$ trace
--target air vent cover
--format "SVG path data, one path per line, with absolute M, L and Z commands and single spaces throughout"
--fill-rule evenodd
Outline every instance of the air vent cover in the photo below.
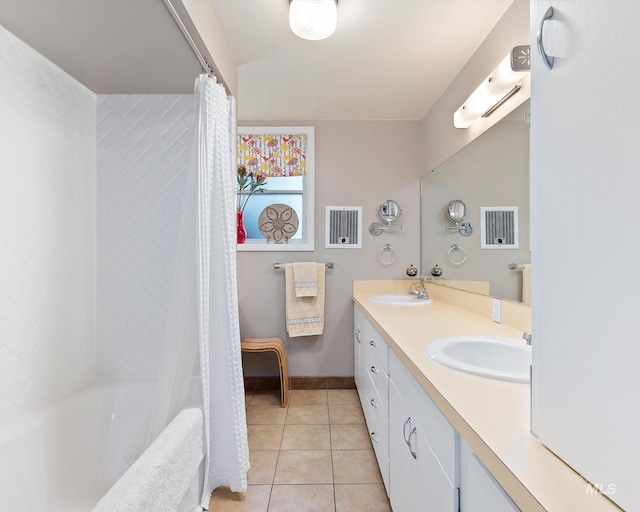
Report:
M 481 207 L 481 249 L 518 249 L 518 207 Z
M 362 207 L 346 206 L 326 206 L 326 215 L 325 248 L 362 248 L 362 243 L 361 237 L 362 231 Z

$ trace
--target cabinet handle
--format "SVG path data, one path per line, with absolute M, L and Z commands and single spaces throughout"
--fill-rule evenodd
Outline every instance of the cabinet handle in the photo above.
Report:
M 376 432 L 371 432 L 370 437 L 373 442 L 378 443 L 379 441 L 379 437 L 378 439 L 375 433 Z
M 375 399 L 372 398 L 370 401 L 371 405 L 375 408 L 378 408 L 378 404 L 376 404 Z
M 406 433 L 406 429 L 407 425 L 411 426 L 411 419 L 412 418 L 408 417 L 403 426 L 403 437 L 404 439 L 406 444 L 409 445 L 409 441 L 407 436 Z
M 417 459 L 417 453 L 412 448 L 411 442 L 411 438 L 412 434 L 414 437 L 416 434 L 416 427 L 414 427 L 410 432 L 407 444 L 409 448 L 410 452 L 414 459 Z
M 379 372 L 375 366 L 371 366 L 370 371 L 375 374 L 378 374 Z
M 373 340 L 370 340 L 370 345 L 373 347 L 377 347 L 377 343 Z
M 549 7 L 540 23 L 537 33 L 537 45 L 538 51 L 545 65 L 551 70 L 553 67 L 554 61 L 554 57 L 547 54 L 544 47 L 543 38 L 543 28 L 546 21 L 552 19 L 554 14 L 553 7 Z
M 359 327 L 356 331 L 356 340 L 359 342 L 357 343 L 361 343 L 360 336 L 361 330 Z

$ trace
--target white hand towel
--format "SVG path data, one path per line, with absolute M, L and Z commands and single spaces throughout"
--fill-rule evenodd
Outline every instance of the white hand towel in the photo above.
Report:
M 522 303 L 530 305 L 531 303 L 531 264 L 524 264 L 522 272 L 523 279 L 522 296 Z
M 181 411 L 139 458 L 111 488 L 94 508 L 92 512 L 175 512 L 190 484 L 204 455 L 203 440 L 203 416 L 200 408 L 191 408 Z
M 318 264 L 314 262 L 299 262 L 297 263 L 293 263 L 293 269 L 295 293 L 297 297 L 313 297 L 317 296 Z
M 285 277 L 286 321 L 287 331 L 290 337 L 317 335 L 323 334 L 324 322 L 325 282 L 325 266 L 321 263 L 316 264 L 317 272 L 317 296 L 309 296 L 297 297 L 295 291 L 293 268 L 291 262 L 285 265 Z

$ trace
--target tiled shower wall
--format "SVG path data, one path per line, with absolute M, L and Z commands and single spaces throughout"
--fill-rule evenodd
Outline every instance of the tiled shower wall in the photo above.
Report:
M 98 154 L 97 243 L 97 371 L 99 377 L 145 377 L 157 375 L 162 339 L 166 318 L 185 182 L 185 174 L 190 154 L 193 120 L 191 95 L 108 95 L 98 97 L 97 150 Z
M 95 290 L 96 170 L 95 166 L 96 96 L 90 91 L 0 26 L 0 402 L 0 426 L 14 421 L 30 410 L 56 399 L 95 377 Z

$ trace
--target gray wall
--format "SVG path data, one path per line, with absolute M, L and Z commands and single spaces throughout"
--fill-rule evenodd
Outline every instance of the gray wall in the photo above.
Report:
M 524 83 L 522 89 L 489 117 L 478 120 L 469 129 L 456 129 L 453 125 L 453 114 L 475 89 L 510 51 L 514 46 L 528 44 L 530 39 L 529 26 L 529 0 L 515 0 L 471 58 L 423 120 L 422 127 L 423 175 L 431 171 L 500 120 L 505 115 L 530 97 L 530 77 L 528 73 L 524 76 Z
M 351 295 L 353 279 L 386 279 L 403 276 L 407 266 L 419 263 L 419 181 L 421 165 L 420 121 L 285 121 L 278 125 L 315 125 L 315 252 L 238 252 L 238 275 L 241 336 L 246 337 L 282 337 L 287 345 L 290 376 L 353 376 L 353 358 L 352 337 L 353 319 Z M 327 271 L 326 284 L 325 330 L 323 335 L 288 339 L 285 328 L 284 273 L 273 269 L 273 262 L 334 261 L 336 268 Z M 329 206 L 363 206 L 363 249 L 324 249 L 325 208 Z M 369 235 L 368 225 L 377 219 L 377 208 L 384 199 L 395 199 L 403 210 L 401 218 L 404 230 L 397 234 L 385 233 L 377 237 Z M 275 361 L 267 354 L 244 354 L 245 375 L 278 375 Z M 397 250 L 397 263 L 390 267 L 382 267 L 377 261 L 378 250 L 386 243 L 390 243 Z M 245 121 L 243 125 L 264 125 L 270 123 Z

